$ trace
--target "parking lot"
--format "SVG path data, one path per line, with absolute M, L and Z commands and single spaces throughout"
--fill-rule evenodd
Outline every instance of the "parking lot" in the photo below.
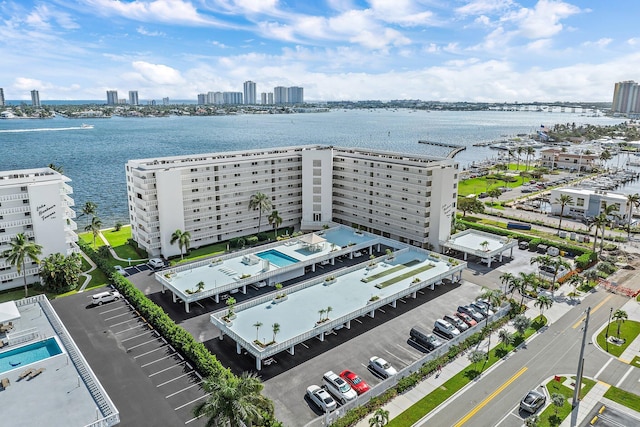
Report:
M 91 296 L 105 288 L 61 299 L 56 299 L 52 303 L 101 382 L 119 410 L 123 426 L 153 425 L 158 426 L 175 426 L 179 425 L 198 426 L 205 425 L 205 420 L 193 418 L 193 408 L 207 396 L 200 386 L 202 380 L 190 365 L 122 299 L 96 307 L 91 305 Z

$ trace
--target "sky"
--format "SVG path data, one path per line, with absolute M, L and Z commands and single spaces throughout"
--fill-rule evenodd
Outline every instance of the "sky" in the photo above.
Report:
M 256 81 L 258 93 L 273 91 L 274 86 L 303 86 L 305 101 L 417 99 L 450 102 L 517 102 L 586 101 L 611 102 L 615 82 L 626 80 L 640 81 L 640 0 L 550 0 L 528 1 L 504 0 L 45 0 L 0 0 L 0 84 L 7 100 L 30 100 L 30 90 L 39 89 L 41 100 L 106 100 L 106 90 L 117 90 L 120 98 L 126 98 L 129 90 L 137 90 L 141 101 L 164 98 L 196 100 L 197 94 L 212 91 L 242 91 L 243 81 Z

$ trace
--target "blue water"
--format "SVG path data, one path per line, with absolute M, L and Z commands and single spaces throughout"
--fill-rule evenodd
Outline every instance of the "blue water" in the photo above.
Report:
M 615 124 L 623 120 L 603 117 L 584 117 L 572 113 L 418 111 L 398 109 L 376 109 L 372 110 L 334 110 L 327 113 L 190 117 L 86 119 L 76 120 L 59 117 L 45 120 L 33 119 L 0 120 L 0 130 L 64 127 L 77 127 L 82 123 L 93 124 L 95 129 L 12 133 L 0 133 L 0 170 L 7 170 L 42 167 L 52 163 L 63 167 L 65 175 L 71 178 L 77 213 L 87 200 L 98 204 L 98 215 L 105 227 L 120 221 L 128 223 L 125 171 L 125 163 L 130 159 L 144 158 L 309 144 L 323 144 L 344 147 L 359 147 L 437 156 L 446 155 L 447 149 L 417 143 L 420 139 L 466 145 L 470 147 L 455 157 L 462 165 L 496 156 L 497 152 L 486 147 L 472 147 L 472 143 L 496 140 L 521 133 L 532 133 L 543 124 L 548 127 L 556 123 Z M 79 219 L 79 229 L 86 225 L 85 220 Z
M 259 258 L 267 260 L 271 263 L 279 267 L 284 267 L 300 262 L 296 259 L 280 252 L 274 249 L 262 252 L 256 254 Z
M 62 351 L 54 337 L 49 339 L 10 350 L 0 354 L 0 373 L 19 368 L 30 364 L 62 353 Z

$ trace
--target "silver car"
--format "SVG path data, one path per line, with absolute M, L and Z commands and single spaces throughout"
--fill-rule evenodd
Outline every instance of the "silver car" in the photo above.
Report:
M 545 404 L 546 400 L 546 396 L 542 393 L 535 390 L 530 390 L 520 402 L 520 408 L 525 411 L 533 414 L 541 407 Z
M 310 400 L 324 412 L 330 412 L 336 409 L 337 405 L 335 401 L 331 395 L 324 389 L 316 385 L 312 385 L 307 388 L 306 393 Z
M 450 315 L 448 314 L 444 316 L 443 315 L 443 319 L 451 324 L 457 329 L 461 332 L 462 332 L 468 329 L 469 327 L 467 324 L 458 317 L 454 315 Z
M 397 373 L 396 369 L 392 367 L 390 363 L 383 359 L 375 356 L 369 359 L 369 366 L 372 370 L 380 375 L 385 378 L 395 375 Z

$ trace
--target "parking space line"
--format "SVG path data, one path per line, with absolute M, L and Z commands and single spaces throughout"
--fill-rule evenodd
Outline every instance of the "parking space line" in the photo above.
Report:
M 193 418 L 185 422 L 185 425 L 190 423 L 196 420 L 197 420 L 203 416 L 205 415 L 203 413 L 203 415 Z
M 423 355 L 423 353 L 422 352 L 418 352 L 418 350 L 414 351 L 416 352 L 412 351 L 415 349 L 411 348 L 407 349 L 406 347 L 401 344 L 396 344 L 397 347 L 407 352 L 412 355 L 419 356 Z
M 140 327 L 144 327 L 146 325 L 144 324 L 139 324 L 130 328 L 128 328 L 124 330 L 116 332 L 113 334 L 118 334 L 132 330 Z
M 107 310 L 103 311 L 98 314 L 102 315 L 107 314 L 107 313 L 119 310 L 123 308 L 129 308 L 125 305 L 121 305 L 121 306 Z
M 356 322 L 361 324 L 364 323 L 360 320 L 356 318 L 352 320 L 356 321 Z
M 109 325 L 109 329 L 110 328 L 121 325 L 121 324 L 125 324 L 131 321 L 138 321 L 138 318 L 136 317 L 133 318 L 126 321 L 120 322 L 115 324 Z
M 174 357 L 174 354 L 170 354 L 170 355 L 165 356 L 161 358 L 155 360 L 151 362 L 149 362 L 145 364 L 141 365 L 141 367 L 145 367 L 155 363 L 169 358 Z
M 134 356 L 134 359 L 145 356 L 149 354 L 162 349 L 167 346 L 167 344 L 163 344 L 162 346 L 152 350 L 146 352 L 137 356 Z
M 387 350 L 384 351 L 393 357 L 400 361 L 405 365 L 409 365 L 411 363 L 409 363 Z
M 123 313 L 109 317 L 110 318 L 105 318 L 104 321 L 109 321 L 118 317 L 119 317 L 131 314 L 129 313 L 131 312 L 127 312 Z
M 515 417 L 521 422 L 523 421 L 521 417 L 515 414 L 514 411 L 520 406 L 515 406 L 512 410 L 505 415 L 500 421 L 496 423 L 495 427 L 497 427 L 504 422 L 507 418 L 511 416 Z
M 404 304 L 406 304 L 406 301 L 404 299 L 401 298 L 397 300 Z
M 179 367 L 186 362 L 183 361 L 170 367 L 166 368 L 162 370 L 149 375 L 149 377 L 152 377 L 159 374 L 174 368 Z
M 208 393 L 204 395 L 191 401 L 184 404 L 174 409 L 175 411 L 179 410 L 196 402 L 199 400 L 200 400 L 209 396 L 210 396 L 211 393 Z
M 386 313 L 382 308 L 378 308 L 378 311 L 382 312 L 383 314 L 387 314 Z
M 156 342 L 159 340 L 156 338 L 149 340 L 142 343 L 136 345 L 127 349 L 126 351 L 129 352 L 133 349 L 137 348 L 144 345 L 154 342 Z
M 121 342 L 123 342 L 143 336 L 148 334 L 148 331 L 146 331 L 144 332 L 139 334 L 125 339 L 122 339 Z
M 180 390 L 170 394 L 165 397 L 167 399 L 176 395 L 193 387 L 198 386 L 203 382 L 201 381 L 191 385 Z
M 167 384 L 174 381 L 184 377 L 187 376 L 191 375 L 193 372 L 187 372 L 189 373 L 185 373 L 179 376 L 166 381 L 155 386 L 158 388 Z

